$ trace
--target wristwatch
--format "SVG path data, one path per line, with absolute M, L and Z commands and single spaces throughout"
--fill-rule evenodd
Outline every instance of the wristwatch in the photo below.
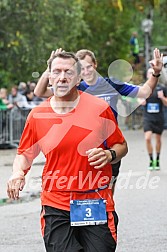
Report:
M 110 162 L 114 161 L 115 160 L 117 156 L 115 150 L 111 149 L 107 149 L 110 151 L 112 159 Z
M 157 74 L 157 75 L 153 73 L 152 74 L 153 76 L 157 78 L 160 77 L 161 74 Z

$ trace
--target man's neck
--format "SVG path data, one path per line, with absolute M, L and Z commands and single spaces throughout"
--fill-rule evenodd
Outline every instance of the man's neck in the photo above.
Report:
M 76 92 L 71 96 L 69 98 L 68 96 L 64 97 L 59 97 L 53 96 L 50 101 L 50 104 L 52 108 L 56 113 L 61 114 L 66 114 L 70 112 L 74 109 L 75 109 L 79 102 L 80 98 L 79 92 L 78 91 Z

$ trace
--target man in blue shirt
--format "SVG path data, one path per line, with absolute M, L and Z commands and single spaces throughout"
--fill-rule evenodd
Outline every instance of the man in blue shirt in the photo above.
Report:
M 126 96 L 130 95 L 130 97 L 136 97 L 136 96 L 138 92 L 138 87 L 118 80 L 113 77 L 108 77 L 102 78 L 104 77 L 100 76 L 96 70 L 97 66 L 97 62 L 93 52 L 90 51 L 86 49 L 82 49 L 84 50 L 79 50 L 76 54 L 76 55 L 80 60 L 82 66 L 81 71 L 81 76 L 83 80 L 81 81 L 79 86 L 78 87 L 79 90 L 84 91 L 88 93 L 96 96 L 105 100 L 110 106 L 113 111 L 116 118 L 117 119 L 118 110 L 117 105 L 118 98 L 122 95 Z
M 80 60 L 82 66 L 81 71 L 81 78 L 84 80 L 78 85 L 78 89 L 96 96 L 102 98 L 108 102 L 117 119 L 117 102 L 120 95 L 133 97 L 137 97 L 146 99 L 150 96 L 156 86 L 162 67 L 163 63 L 163 56 L 156 47 L 154 51 L 154 58 L 150 63 L 153 69 L 153 73 L 143 86 L 137 86 L 123 82 L 117 80 L 112 77 L 106 78 L 101 77 L 96 71 L 97 67 L 97 61 L 93 52 L 89 50 L 85 49 L 80 50 L 75 54 Z M 42 75 L 38 82 L 34 92 L 36 96 L 48 97 L 53 95 L 53 90 L 48 87 L 49 81 L 49 70 L 47 69 Z M 115 182 L 117 177 L 119 172 L 120 162 L 113 166 L 113 172 L 114 180 Z M 61 48 L 53 51 L 50 57 L 51 59 L 54 54 L 58 53 L 63 50 Z

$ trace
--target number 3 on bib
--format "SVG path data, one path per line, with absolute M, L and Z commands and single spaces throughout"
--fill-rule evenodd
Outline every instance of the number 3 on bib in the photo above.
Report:
M 87 217 L 91 217 L 92 214 L 91 209 L 92 208 L 86 208 L 86 213 L 87 211 L 86 216 Z

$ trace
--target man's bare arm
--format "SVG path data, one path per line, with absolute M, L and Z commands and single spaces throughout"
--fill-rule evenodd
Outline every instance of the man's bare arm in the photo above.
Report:
M 36 96 L 43 97 L 47 98 L 53 95 L 53 94 L 52 90 L 48 87 L 49 81 L 49 70 L 46 70 L 41 76 L 34 90 L 34 93 Z
M 158 82 L 158 78 L 152 75 L 145 83 L 144 85 L 139 87 L 139 90 L 137 96 L 139 98 L 143 98 L 147 99 L 152 93 L 156 86 Z M 154 57 L 152 61 L 150 61 L 151 67 L 153 68 L 155 76 L 156 75 L 160 74 L 160 73 L 162 69 L 163 63 L 163 54 L 161 54 L 159 50 L 156 48 L 154 51 Z
M 13 166 L 13 171 L 12 175 L 8 181 L 7 186 L 7 193 L 9 198 L 14 199 L 14 200 L 19 198 L 19 191 L 22 191 L 25 184 L 25 175 L 30 168 L 32 163 L 29 162 L 24 155 L 19 155 L 17 154 L 14 161 Z
M 158 92 L 158 98 L 160 98 L 164 106 L 167 106 L 167 97 L 165 97 L 163 91 L 161 90 L 159 91 Z

